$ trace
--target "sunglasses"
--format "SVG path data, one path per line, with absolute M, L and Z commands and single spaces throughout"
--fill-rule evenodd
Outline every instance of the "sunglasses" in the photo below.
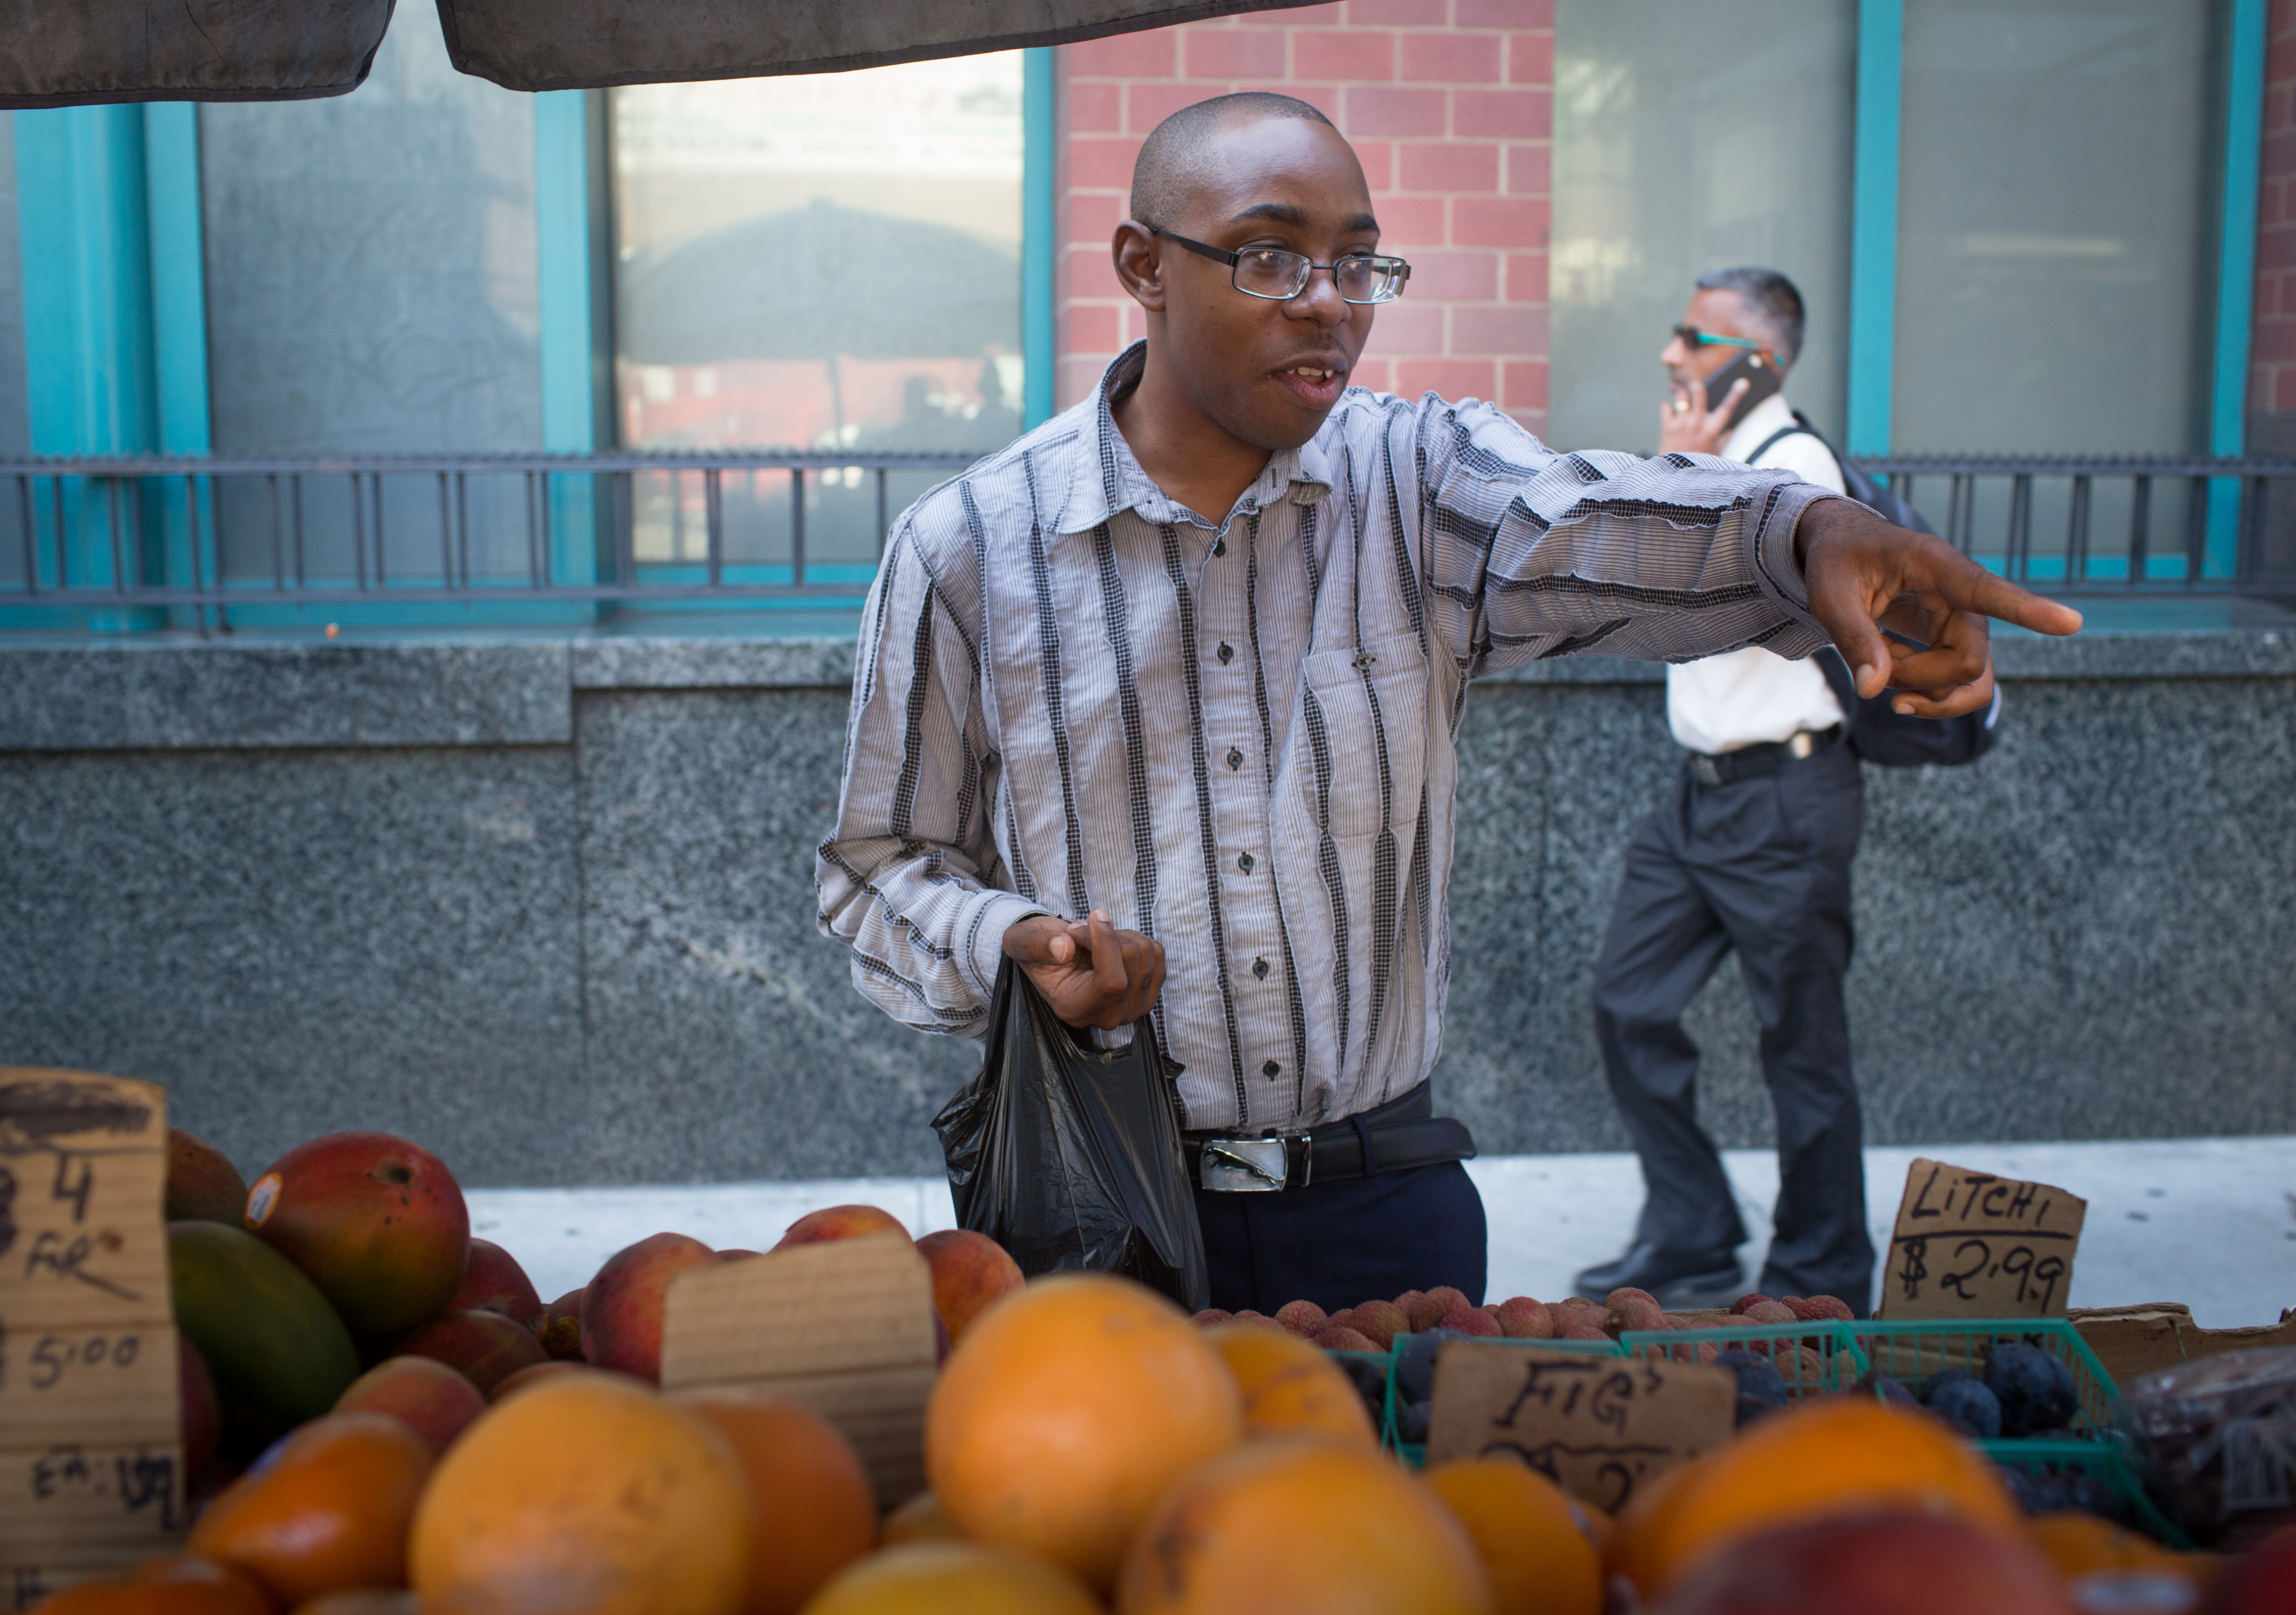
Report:
M 1678 324 L 1672 328 L 1675 336 L 1693 349 L 1702 345 L 1726 345 L 1748 349 L 1759 349 L 1765 345 L 1759 341 L 1705 332 L 1694 325 Z

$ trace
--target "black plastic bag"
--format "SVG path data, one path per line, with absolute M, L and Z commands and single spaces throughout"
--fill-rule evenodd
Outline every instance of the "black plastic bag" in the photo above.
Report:
M 1137 1021 L 1128 1047 L 1104 1051 L 1084 1047 L 1008 957 L 997 975 L 984 1070 L 936 1116 L 959 1225 L 1003 1244 L 1027 1275 L 1069 1269 L 1109 1272 L 1136 1279 L 1194 1313 L 1209 1305 L 1209 1276 L 1192 1187 L 1185 1166 L 1178 1095 L 1150 1018 Z

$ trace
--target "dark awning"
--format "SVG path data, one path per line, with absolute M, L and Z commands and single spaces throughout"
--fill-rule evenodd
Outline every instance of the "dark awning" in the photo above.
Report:
M 1207 0 L 1179 5 L 1166 0 L 438 0 L 447 45 L 455 67 L 512 89 L 531 91 L 847 70 L 898 62 L 1073 42 L 1226 15 L 1316 4 L 1319 0 Z
M 842 70 L 895 62 L 1071 42 L 1213 17 L 1318 3 L 1312 0 L 438 0 L 451 60 L 462 70 L 521 92 Z M 219 101 L 295 100 L 346 94 L 364 81 L 391 16 L 392 0 L 13 0 L 0 28 L 0 109 L 163 100 Z
M 0 27 L 0 109 L 154 101 L 283 101 L 340 95 L 364 83 L 392 15 L 393 0 L 15 0 Z

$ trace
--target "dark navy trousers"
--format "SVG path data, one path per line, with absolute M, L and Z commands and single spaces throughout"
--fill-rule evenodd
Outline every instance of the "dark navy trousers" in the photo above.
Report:
M 1484 1298 L 1488 1234 L 1480 1197 L 1462 1164 L 1450 1162 L 1266 1193 L 1197 1192 L 1196 1201 L 1210 1267 L 1211 1306 L 1229 1311 L 1253 1309 L 1271 1316 L 1290 1300 L 1306 1299 L 1329 1310 L 1448 1284 L 1479 1305 Z
M 1640 1157 L 1647 1193 L 1636 1238 L 1682 1253 L 1724 1251 L 1746 1239 L 1718 1152 L 1695 1116 L 1699 1050 L 1682 1027 L 1683 1012 L 1734 950 L 1759 1022 L 1760 1065 L 1775 1111 L 1781 1185 L 1769 1255 L 1758 1287 L 1769 1294 L 1838 1295 L 1862 1316 L 1869 1303 L 1874 1253 L 1866 1223 L 1859 1099 L 1852 1071 L 1842 982 L 1851 956 L 1850 871 L 1862 825 L 1862 783 L 1855 754 L 1840 746 L 1784 765 L 1779 773 L 1709 786 L 1684 771 L 1669 801 L 1634 834 L 1594 985 L 1596 1029 L 1610 1087 Z

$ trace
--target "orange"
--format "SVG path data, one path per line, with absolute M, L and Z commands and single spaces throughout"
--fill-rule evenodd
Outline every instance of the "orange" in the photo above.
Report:
M 1428 1482 L 1468 1532 L 1491 1578 L 1496 1615 L 1601 1615 L 1603 1606 L 1603 1566 L 1577 1504 L 1551 1480 L 1522 1463 L 1506 1458 L 1459 1459 L 1431 1469 Z
M 1386 1455 L 1360 1452 L 1316 1439 L 1295 1438 L 1252 1442 L 1197 1469 L 1180 1481 L 1147 1522 L 1126 1555 L 1114 1597 L 1118 1615 L 1259 1615 L 1262 1611 L 1411 1611 L 1413 1615 L 1492 1615 L 1491 1583 L 1469 1535 L 1427 1485 Z
M 147 1560 L 118 1575 L 80 1582 L 35 1606 L 41 1615 L 273 1615 L 270 1599 L 244 1570 L 192 1555 L 179 1554 Z
M 1164 1489 L 1183 1472 L 1236 1445 L 1242 1436 L 1242 1398 L 1222 1360 L 1185 1312 L 1136 1283 L 1104 1275 L 1066 1274 L 1040 1280 L 980 1315 L 945 1365 L 927 1406 L 925 1447 L 929 1485 L 965 1538 L 1046 1558 L 1102 1591 L 1111 1584 L 1124 1549 Z
M 1246 1437 L 1292 1434 L 1319 1436 L 1366 1451 L 1377 1450 L 1378 1439 L 1364 1401 L 1353 1384 L 1322 1349 L 1299 1334 L 1248 1322 L 1228 1322 L 1202 1331 L 1226 1364 L 1242 1398 Z
M 1697 1466 L 1697 1462 L 1678 1463 L 1651 1477 L 1636 1488 L 1611 1519 L 1600 1542 L 1605 1577 L 1622 1576 L 1639 1587 L 1650 1579 L 1644 1547 L 1660 1537 L 1661 1518 Z
M 1726 1545 L 1756 1534 L 1828 1516 L 1891 1510 L 1957 1519 L 1996 1537 L 2022 1539 L 2021 1513 L 1994 1464 L 1943 1423 L 1929 1415 L 1848 1398 L 1825 1398 L 1774 1414 L 1687 1470 L 1632 1526 L 1622 1515 L 1616 1558 L 1648 1600 L 1668 1592 L 1685 1572 Z
M 1103 1615 L 1103 1607 L 1071 1575 L 1046 1563 L 1003 1550 L 961 1543 L 920 1542 L 886 1549 L 851 1566 L 832 1581 L 806 1610 L 806 1615 Z
M 1570 1498 L 1571 1506 L 1576 1510 L 1579 1527 L 1600 1558 L 1606 1559 L 1617 1529 L 1612 1516 L 1598 1506 L 1577 1498 Z
M 2027 1533 L 2066 1579 L 2099 1570 L 2181 1569 L 2181 1556 L 2147 1538 L 2083 1510 L 2064 1510 L 2038 1515 L 2024 1521 Z
M 911 1542 L 964 1540 L 930 1488 L 918 1493 L 888 1514 L 882 1525 L 882 1540 L 888 1547 Z
M 399 1420 L 379 1413 L 331 1414 L 303 1426 L 246 1475 L 218 1495 L 192 1530 L 186 1545 L 193 1554 L 239 1566 L 251 1574 L 282 1604 L 289 1609 L 324 1592 L 347 1586 L 404 1585 L 408 1528 L 434 1457 L 427 1442 Z
M 535 1384 L 488 1412 L 441 1461 L 417 1511 L 408 1557 L 412 1585 L 429 1604 L 505 1615 L 579 1609 L 586 1615 L 738 1615 L 749 1589 L 752 1504 L 741 1461 L 712 1424 L 623 1376 L 571 1373 Z
M 870 1552 L 878 1543 L 877 1516 L 871 1480 L 850 1444 L 825 1418 L 792 1402 L 718 1396 L 672 1398 L 715 1426 L 734 1447 L 750 1485 L 753 1504 L 751 1572 L 745 1615 L 793 1615 L 837 1570 Z

